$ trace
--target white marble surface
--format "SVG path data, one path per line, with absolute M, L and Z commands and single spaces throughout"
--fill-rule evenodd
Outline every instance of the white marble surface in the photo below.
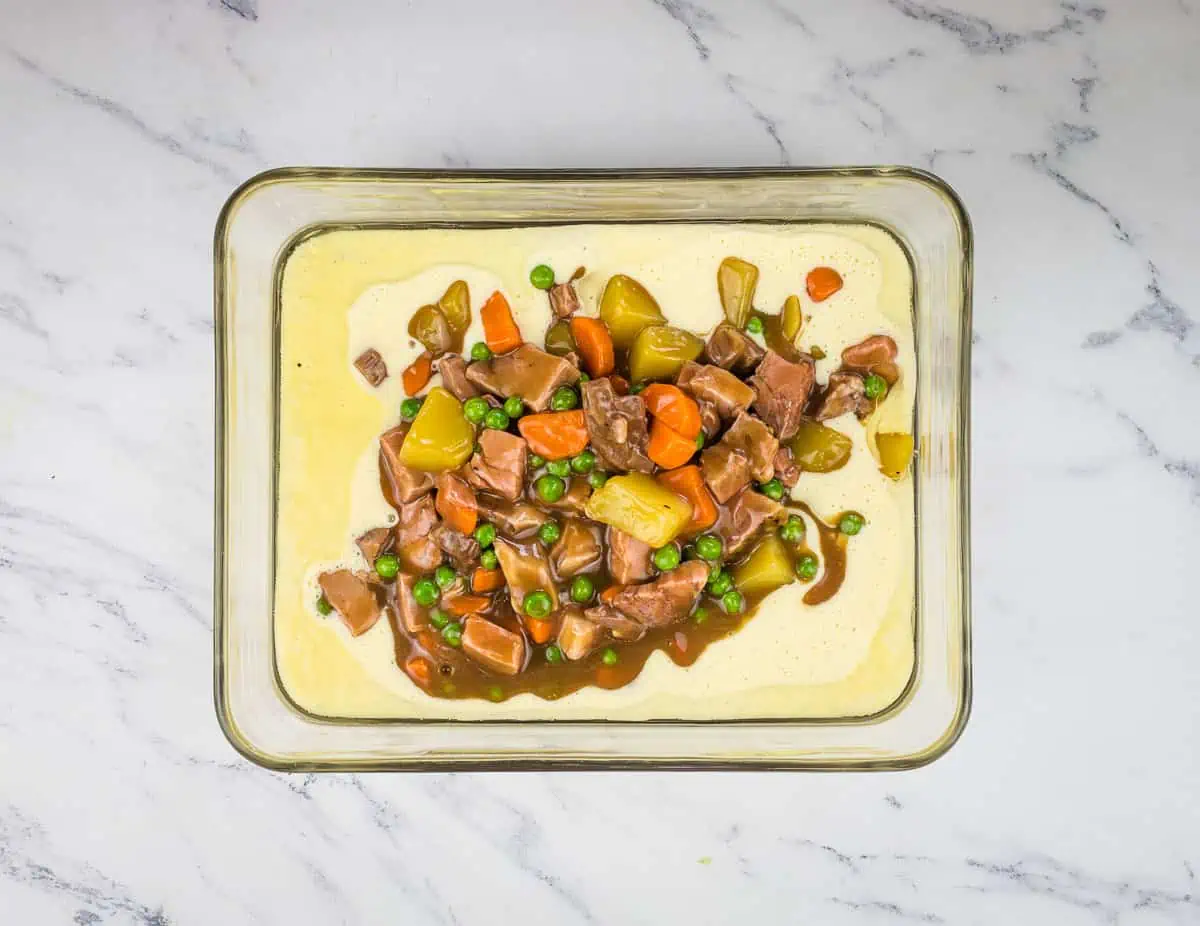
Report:
M 952 7 L 910 0 L 624 0 L 607 3 L 258 0 L 0 0 L 0 921 L 17 924 L 450 923 L 1200 923 L 1200 614 L 1194 591 L 1200 551 L 1200 167 L 1200 4 L 1195 0 L 943 0 Z M 936 169 L 962 192 L 977 229 L 974 401 L 975 713 L 961 744 L 928 770 L 890 775 L 626 774 L 288 777 L 251 768 L 222 740 L 211 707 L 212 331 L 210 245 L 216 211 L 235 183 L 268 166 L 301 163 L 453 167 L 799 164 L 903 162 Z

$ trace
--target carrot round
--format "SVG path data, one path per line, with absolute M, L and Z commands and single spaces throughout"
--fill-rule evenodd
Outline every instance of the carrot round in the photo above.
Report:
M 503 294 L 497 291 L 485 302 L 480 311 L 480 317 L 483 325 L 486 344 L 494 354 L 502 354 L 510 352 L 522 344 L 522 338 L 507 301 Z
M 405 393 L 409 396 L 414 396 L 422 390 L 428 383 L 432 375 L 432 353 L 425 351 L 409 366 L 402 372 L 402 381 Z
M 526 616 L 524 619 L 525 626 L 534 642 L 538 644 L 543 644 L 548 642 L 552 637 L 554 630 L 554 622 L 550 620 L 537 619 Z
M 843 280 L 840 274 L 831 267 L 822 266 L 815 268 L 808 273 L 806 280 L 806 287 L 809 297 L 815 302 L 821 302 L 833 295 L 843 287 Z
M 494 591 L 504 586 L 505 580 L 502 571 L 498 569 L 488 569 L 480 567 L 474 570 L 471 582 L 472 591 L 478 593 Z
M 684 529 L 683 534 L 694 534 L 705 530 L 717 521 L 718 513 L 715 501 L 706 485 L 699 466 L 690 465 L 658 474 L 658 481 L 672 491 L 681 496 L 691 504 L 693 513 L 692 519 Z
M 604 322 L 595 318 L 575 316 L 570 323 L 570 329 L 578 350 L 587 368 L 587 372 L 594 378 L 605 376 L 613 370 L 615 365 L 615 357 L 613 340 Z
M 662 418 L 655 418 L 651 426 L 647 448 L 647 456 L 655 463 L 665 469 L 674 469 L 687 463 L 697 449 L 695 439 L 688 439 L 663 422 Z
M 518 429 L 528 444 L 530 451 L 548 460 L 559 460 L 579 454 L 587 447 L 588 433 L 583 410 L 549 412 L 523 416 L 518 421 Z
M 684 437 L 694 441 L 701 429 L 701 416 L 698 404 L 677 386 L 666 384 L 655 383 L 646 387 L 641 394 L 649 413 L 670 427 Z

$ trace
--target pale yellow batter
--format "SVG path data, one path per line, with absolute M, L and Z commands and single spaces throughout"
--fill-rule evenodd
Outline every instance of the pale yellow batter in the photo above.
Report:
M 583 225 L 541 229 L 328 231 L 303 242 L 286 262 L 282 283 L 280 428 L 275 633 L 278 674 L 291 700 L 307 711 L 334 718 L 704 719 L 865 716 L 883 710 L 901 695 L 913 670 L 914 499 L 910 476 L 896 483 L 880 474 L 868 440 L 875 430 L 910 432 L 916 367 L 911 318 L 912 284 L 908 263 L 894 238 L 867 226 Z M 851 415 L 828 423 L 852 437 L 855 449 L 847 466 L 833 474 L 803 474 L 794 493 L 825 518 L 850 508 L 864 513 L 868 526 L 850 541 L 846 581 L 837 596 L 815 608 L 800 602 L 809 585 L 794 583 L 772 594 L 742 631 L 712 645 L 692 667 L 682 668 L 655 652 L 636 681 L 616 691 L 587 688 L 550 703 L 525 693 L 502 703 L 430 698 L 394 664 L 390 626 L 384 619 L 360 638 L 351 638 L 340 621 L 316 616 L 316 575 L 337 563 L 361 564 L 352 540 L 365 529 L 395 521 L 378 488 L 377 435 L 396 424 L 403 394 L 399 374 L 422 350 L 405 333 L 410 315 L 460 278 L 469 284 L 474 320 L 465 344 L 483 339 L 477 310 L 494 289 L 504 290 L 526 340 L 539 344 L 550 320 L 546 296 L 527 281 L 531 267 L 546 262 L 563 278 L 581 264 L 589 270 L 577 286 L 585 314 L 594 314 L 604 283 L 617 271 L 634 276 L 653 294 L 671 323 L 704 334 L 722 318 L 715 281 L 717 265 L 727 255 L 740 256 L 761 268 L 755 306 L 774 312 L 792 292 L 801 296 L 806 320 L 798 344 L 825 350 L 816 372 L 821 382 L 838 365 L 841 350 L 871 334 L 886 333 L 896 339 L 903 376 L 865 428 Z M 813 304 L 803 291 L 806 273 L 818 264 L 837 268 L 845 288 L 824 303 Z M 378 390 L 367 385 L 350 364 L 368 346 L 381 351 L 391 375 Z

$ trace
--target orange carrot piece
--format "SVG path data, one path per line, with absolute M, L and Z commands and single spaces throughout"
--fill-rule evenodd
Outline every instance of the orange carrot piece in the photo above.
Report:
M 600 600 L 606 604 L 610 603 L 620 592 L 624 586 L 618 585 L 612 585 L 602 591 L 599 595 Z
M 473 592 L 480 593 L 494 591 L 504 586 L 505 580 L 501 569 L 488 569 L 480 567 L 475 569 L 472 576 L 471 587 Z
M 475 530 L 478 520 L 478 504 L 474 489 L 462 478 L 449 472 L 441 472 L 437 476 L 435 508 L 438 514 L 452 527 L 461 533 L 469 535 Z
M 843 280 L 840 274 L 833 268 L 823 266 L 815 268 L 809 272 L 806 278 L 806 289 L 810 298 L 815 302 L 821 302 L 833 295 L 843 287 Z
M 461 616 L 476 613 L 487 608 L 491 600 L 485 596 L 462 594 L 443 598 L 442 605 L 444 609 L 456 616 Z
M 698 404 L 677 386 L 666 384 L 655 383 L 646 387 L 641 394 L 649 413 L 657 418 L 683 436 L 694 441 L 701 429 L 701 416 Z
M 485 302 L 480 311 L 480 316 L 484 329 L 486 344 L 494 354 L 504 354 L 523 344 L 519 329 L 513 318 L 509 305 L 503 294 L 497 291 Z
M 615 357 L 613 341 L 606 325 L 600 319 L 575 316 L 570 323 L 570 329 L 578 350 L 587 368 L 587 372 L 594 378 L 605 376 L 613 370 L 615 365 Z
M 518 418 L 518 429 L 528 444 L 530 451 L 548 460 L 559 460 L 579 454 L 587 447 L 588 433 L 583 410 L 576 409 L 568 411 L 550 412 L 529 415 Z
M 414 396 L 422 390 L 428 383 L 432 375 L 432 353 L 425 351 L 408 367 L 402 372 L 402 381 L 405 393 L 409 396 Z
M 432 676 L 432 668 L 428 660 L 422 657 L 412 657 L 405 664 L 405 671 L 413 681 L 422 686 L 428 686 Z
M 695 439 L 689 440 L 665 423 L 659 418 L 655 418 L 651 426 L 646 453 L 653 462 L 665 469 L 674 469 L 687 463 L 697 450 Z
M 534 642 L 538 644 L 545 644 L 550 640 L 553 634 L 555 625 L 553 621 L 549 620 L 536 619 L 526 616 L 524 619 L 525 626 Z
M 717 519 L 718 513 L 715 501 L 704 480 L 700 468 L 694 464 L 661 473 L 657 477 L 659 482 L 691 503 L 693 514 L 692 519 L 682 532 L 685 534 L 699 533 L 713 525 Z

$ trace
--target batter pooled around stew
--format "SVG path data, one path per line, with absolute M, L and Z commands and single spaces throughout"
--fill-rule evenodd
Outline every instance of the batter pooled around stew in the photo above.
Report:
M 862 272 L 878 287 L 879 272 L 852 250 L 849 259 L 789 265 L 771 248 L 769 296 L 752 247 L 700 266 L 720 318 L 707 326 L 699 306 L 664 305 L 676 292 L 634 272 L 613 272 L 595 240 L 571 255 L 606 266 L 604 271 L 550 257 L 525 268 L 519 288 L 472 265 L 442 264 L 419 279 L 425 303 L 399 307 L 394 298 L 358 299 L 348 314 L 347 349 L 329 342 L 343 364 L 340 375 L 385 404 L 384 426 L 349 482 L 370 481 L 380 503 L 352 513 L 342 558 L 309 563 L 302 583 L 311 623 L 340 621 L 344 638 L 390 636 L 391 671 L 431 698 L 501 702 L 580 698 L 585 690 L 637 687 L 649 660 L 666 660 L 691 672 L 753 627 L 758 611 L 788 593 L 795 636 L 803 637 L 807 614 L 835 606 L 849 573 L 899 591 L 878 601 L 911 606 L 911 538 L 890 558 L 868 543 L 878 509 L 889 541 L 911 529 L 911 488 L 903 487 L 913 451 L 911 331 L 840 298 Z M 870 659 L 890 615 L 880 613 L 869 624 L 877 638 L 861 640 L 859 666 L 845 666 L 844 678 Z M 911 629 L 907 651 L 886 659 L 892 689 L 911 666 Z M 879 500 L 908 497 L 908 526 Z M 767 685 L 788 684 L 772 666 L 762 666 Z M 885 643 L 903 650 L 893 629 Z

